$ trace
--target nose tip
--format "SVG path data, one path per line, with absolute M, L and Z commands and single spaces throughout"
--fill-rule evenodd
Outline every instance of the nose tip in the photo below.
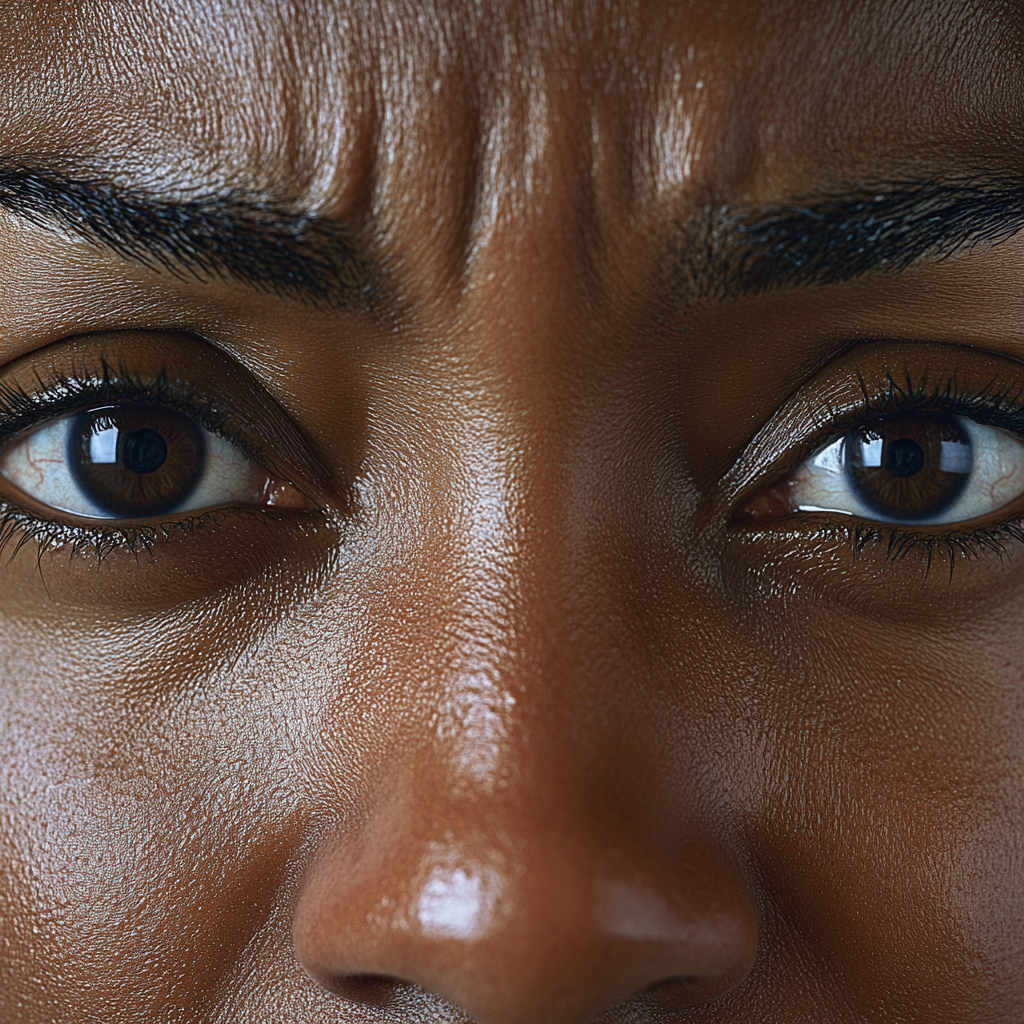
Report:
M 494 835 L 447 830 L 444 839 L 418 843 L 372 823 L 364 834 L 322 850 L 307 871 L 294 918 L 295 951 L 307 972 L 325 988 L 356 1004 L 398 1007 L 414 990 L 438 996 L 480 1024 L 584 1024 L 623 1001 L 671 1011 L 698 1004 L 724 993 L 746 975 L 757 949 L 757 920 L 749 890 L 727 856 L 712 842 L 689 842 L 672 857 L 654 859 L 635 849 L 606 856 L 556 827 L 534 829 L 530 843 L 511 844 Z

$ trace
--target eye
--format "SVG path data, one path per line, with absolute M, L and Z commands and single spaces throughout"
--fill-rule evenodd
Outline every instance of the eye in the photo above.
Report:
M 903 412 L 882 417 L 856 428 L 818 451 L 775 489 L 775 499 L 782 498 L 787 511 L 824 511 L 845 513 L 882 522 L 919 525 L 945 524 L 975 519 L 997 510 L 1024 494 L 1024 441 L 1010 432 L 955 415 L 924 412 Z
M 280 480 L 244 454 L 238 446 L 206 429 L 185 414 L 155 405 L 127 404 L 93 408 L 68 415 L 26 432 L 0 450 L 0 475 L 38 504 L 81 517 L 116 520 L 141 519 L 229 505 L 307 507 L 306 499 L 296 488 Z

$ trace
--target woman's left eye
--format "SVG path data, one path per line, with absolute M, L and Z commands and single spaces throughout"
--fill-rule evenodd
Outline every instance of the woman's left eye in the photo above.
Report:
M 58 419 L 20 435 L 0 451 L 0 475 L 35 502 L 76 516 L 104 520 L 134 520 L 182 513 L 228 505 L 309 507 L 304 495 L 246 456 L 236 445 L 215 434 L 180 412 L 156 405 L 128 404 L 87 409 Z
M 995 511 L 1024 494 L 1024 441 L 1010 432 L 955 415 L 936 412 L 902 412 L 881 417 L 850 431 L 809 458 L 776 489 L 776 499 L 781 498 L 789 511 L 822 511 L 846 513 L 870 520 L 905 525 L 940 525 L 976 519 Z

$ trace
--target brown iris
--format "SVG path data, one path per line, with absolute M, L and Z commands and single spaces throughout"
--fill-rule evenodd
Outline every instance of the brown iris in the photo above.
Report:
M 202 429 L 189 418 L 175 411 L 152 406 L 128 405 L 91 410 L 77 416 L 69 437 L 68 463 L 75 481 L 89 499 L 107 513 L 120 518 L 140 518 L 168 513 L 179 507 L 194 490 L 202 474 L 205 461 L 205 444 Z
M 852 487 L 862 501 L 876 512 L 890 520 L 926 520 L 943 512 L 960 496 L 971 474 L 973 459 L 970 439 L 955 417 L 942 414 L 910 413 L 885 416 L 854 431 L 846 438 L 846 468 Z

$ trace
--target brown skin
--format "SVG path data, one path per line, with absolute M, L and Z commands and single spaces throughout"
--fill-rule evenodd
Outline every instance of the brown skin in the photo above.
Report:
M 815 517 L 754 529 L 730 524 L 751 494 L 775 480 L 798 444 L 828 438 L 821 410 L 830 387 L 855 388 L 851 343 L 870 372 L 901 365 L 983 375 L 994 352 L 1006 381 L 1024 387 L 1020 239 L 893 275 L 695 307 L 665 287 L 673 225 L 712 196 L 775 203 L 825 183 L 1019 161 L 1021 7 L 1009 4 L 736 2 L 620 4 L 303 4 L 287 17 L 268 4 L 62 4 L 0 7 L 0 152 L 91 157 L 152 185 L 242 183 L 362 224 L 383 268 L 382 301 L 370 311 L 319 310 L 231 285 L 157 275 L 96 248 L 0 218 L 0 357 L 8 374 L 114 345 L 143 365 L 171 361 L 197 386 L 221 390 L 251 420 L 314 509 L 232 517 L 107 561 L 26 547 L 0 567 L 1 1019 L 6 1022 L 287 1022 L 468 1020 L 489 1024 L 616 1022 L 1013 1022 L 1023 1017 L 1024 550 L 927 572 L 919 553 L 890 564 L 877 543 L 857 557 Z

